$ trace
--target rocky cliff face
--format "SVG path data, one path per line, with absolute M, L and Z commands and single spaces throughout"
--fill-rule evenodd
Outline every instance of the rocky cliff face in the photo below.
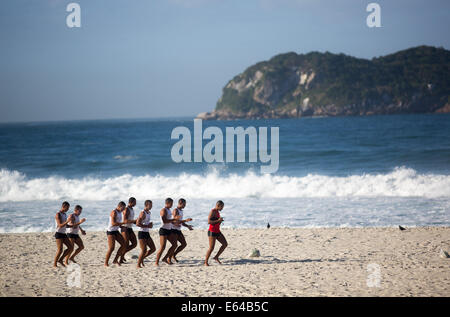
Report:
M 199 114 L 198 118 L 207 120 L 222 119 L 296 118 L 306 116 L 333 116 L 437 112 L 450 112 L 450 51 L 440 48 L 421 46 L 370 60 L 360 59 L 342 54 L 321 53 L 313 52 L 305 55 L 292 53 L 278 55 L 269 60 L 253 65 L 227 83 L 214 111 Z

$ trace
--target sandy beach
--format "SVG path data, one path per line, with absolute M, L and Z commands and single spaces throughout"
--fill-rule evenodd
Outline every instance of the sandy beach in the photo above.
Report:
M 420 227 L 401 231 L 396 228 L 337 228 L 303 229 L 274 228 L 266 229 L 223 229 L 229 244 L 222 257 L 223 265 L 219 265 L 212 260 L 209 267 L 204 267 L 203 262 L 208 242 L 205 230 L 184 231 L 188 246 L 179 256 L 179 263 L 171 266 L 163 263 L 158 267 L 154 267 L 155 254 L 147 258 L 144 269 L 137 269 L 134 255 L 138 255 L 138 247 L 127 255 L 128 262 L 120 267 L 114 266 L 107 268 L 103 265 L 107 242 L 105 232 L 89 232 L 84 237 L 85 249 L 79 255 L 77 259 L 81 269 L 81 287 L 69 286 L 67 282 L 70 274 L 66 268 L 52 268 L 55 245 L 53 233 L 0 234 L 0 296 L 211 296 L 450 296 L 450 259 L 439 256 L 441 248 L 450 251 L 450 227 Z M 260 257 L 250 258 L 249 253 L 256 247 L 260 252 Z M 155 229 L 150 233 L 158 248 L 159 238 Z

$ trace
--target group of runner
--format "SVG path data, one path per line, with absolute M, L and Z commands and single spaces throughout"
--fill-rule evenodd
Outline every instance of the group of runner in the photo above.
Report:
M 118 242 L 120 246 L 113 260 L 113 264 L 121 265 L 126 262 L 125 255 L 139 244 L 141 250 L 137 262 L 137 268 L 143 268 L 145 259 L 156 251 L 155 245 L 150 235 L 150 229 L 154 226 L 151 220 L 152 200 L 146 200 L 143 209 L 135 219 L 134 208 L 137 200 L 132 196 L 128 201 L 128 205 L 121 201 L 114 210 L 110 213 L 107 231 L 108 248 L 105 258 L 104 266 L 109 266 L 109 260 L 115 248 L 115 243 Z M 186 206 L 186 199 L 179 198 L 177 207 L 172 210 L 173 199 L 167 197 L 164 208 L 160 209 L 161 225 L 159 230 L 160 242 L 160 247 L 156 253 L 155 266 L 159 265 L 160 260 L 170 265 L 178 261 L 176 256 L 188 245 L 181 230 L 183 226 L 193 231 L 193 226 L 188 224 L 193 218 L 183 219 L 183 210 Z M 55 216 L 56 230 L 55 234 L 57 249 L 53 265 L 56 268 L 58 263 L 65 267 L 71 261 L 76 263 L 75 258 L 85 247 L 79 233 L 85 236 L 86 232 L 80 227 L 86 220 L 85 218 L 79 219 L 83 209 L 80 205 L 76 205 L 72 214 L 66 216 L 71 204 L 65 201 Z M 209 227 L 208 231 L 209 247 L 206 254 L 204 265 L 209 266 L 208 261 L 217 241 L 221 242 L 221 247 L 213 259 L 221 265 L 219 258 L 227 246 L 227 242 L 220 230 L 220 224 L 225 220 L 219 215 L 225 204 L 220 199 L 209 213 L 208 220 Z M 162 259 L 161 258 L 166 246 L 168 240 L 172 244 Z M 137 239 L 133 229 L 133 224 L 139 228 Z M 63 251 L 65 245 L 67 249 Z M 74 253 L 75 245 L 77 248 Z

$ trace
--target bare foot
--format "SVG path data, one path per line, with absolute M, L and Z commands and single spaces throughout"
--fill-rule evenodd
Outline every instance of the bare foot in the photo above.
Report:
M 113 264 L 118 264 L 116 265 L 121 266 L 121 262 L 119 261 L 114 261 Z
M 167 259 L 162 259 L 162 261 L 170 265 L 174 264 L 173 263 L 169 261 L 171 260 Z
M 105 267 L 109 267 L 109 264 L 107 263 L 104 264 Z
M 174 259 L 177 264 L 178 262 L 178 261 L 175 256 L 175 255 L 171 257 Z
M 213 258 L 217 263 L 222 264 L 218 258 L 216 257 Z
M 64 265 L 63 260 L 61 260 L 57 262 L 59 263 L 64 267 L 65 267 L 65 263 Z
M 154 265 L 154 266 L 159 267 L 159 263 L 156 262 Z
M 72 258 L 68 259 L 74 263 L 78 263 Z
M 204 262 L 204 266 L 208 266 L 210 265 L 206 262 Z

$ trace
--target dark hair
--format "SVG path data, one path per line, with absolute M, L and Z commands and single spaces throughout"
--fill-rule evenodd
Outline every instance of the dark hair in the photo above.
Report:
M 118 206 L 121 207 L 125 207 L 126 206 L 125 202 L 121 201 L 122 202 L 119 202 Z
M 180 198 L 178 201 L 179 204 L 183 204 L 187 202 L 186 201 L 184 198 Z
M 74 209 L 75 210 L 82 210 L 82 206 L 78 205 L 76 205 Z
M 224 202 L 221 200 L 219 200 L 216 202 L 216 206 L 224 206 Z
M 146 200 L 145 202 L 145 206 L 152 204 L 152 201 L 150 200 Z
M 132 197 L 130 197 L 128 201 L 130 203 L 136 202 L 136 198 Z
M 173 199 L 171 198 L 166 198 L 165 201 L 166 204 L 173 203 Z
M 70 207 L 70 206 L 69 202 L 65 201 L 62 203 L 62 207 Z

